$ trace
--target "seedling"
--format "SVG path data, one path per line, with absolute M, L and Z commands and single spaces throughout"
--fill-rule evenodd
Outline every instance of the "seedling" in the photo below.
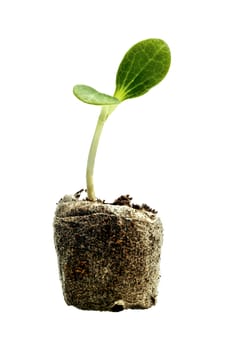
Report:
M 99 141 L 104 124 L 110 115 L 120 103 L 127 99 L 138 97 L 146 93 L 153 87 L 163 80 L 169 70 L 171 58 L 169 47 L 162 39 L 148 39 L 139 42 L 129 49 L 123 58 L 118 69 L 116 77 L 116 86 L 114 95 L 112 96 L 99 92 L 89 86 L 83 85 L 77 85 L 73 87 L 73 92 L 76 97 L 82 101 L 89 104 L 102 106 L 101 110 L 91 145 L 88 157 L 86 173 L 86 179 L 88 199 L 92 201 L 96 201 L 96 197 L 94 188 L 93 177 L 95 160 Z
M 132 204 L 130 196 L 121 196 L 112 203 L 97 201 L 94 189 L 93 178 L 94 165 L 99 141 L 104 124 L 110 115 L 121 102 L 144 94 L 163 79 L 167 73 L 170 65 L 170 51 L 166 43 L 159 39 L 149 39 L 140 42 L 133 46 L 125 55 L 118 69 L 116 77 L 116 88 L 113 96 L 101 93 L 86 85 L 76 85 L 73 90 L 76 97 L 86 103 L 102 106 L 98 121 L 89 152 L 86 174 L 88 200 L 79 200 L 79 195 L 71 196 L 65 196 L 57 204 L 54 222 L 54 240 L 58 258 L 60 276 L 64 297 L 67 304 L 84 310 L 119 311 L 126 309 L 146 309 L 156 304 L 158 284 L 160 277 L 160 258 L 163 239 L 163 230 L 162 223 L 156 211 L 145 204 L 141 205 Z

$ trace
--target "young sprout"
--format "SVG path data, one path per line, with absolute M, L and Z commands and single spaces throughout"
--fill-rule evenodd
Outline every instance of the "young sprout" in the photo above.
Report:
M 97 150 L 101 133 L 105 122 L 109 116 L 120 103 L 126 99 L 133 98 L 143 95 L 154 86 L 158 84 L 166 75 L 170 67 L 171 57 L 168 45 L 162 39 L 148 39 L 139 42 L 129 49 L 119 66 L 116 77 L 116 87 L 114 95 L 110 96 L 99 92 L 91 87 L 84 85 L 78 85 L 74 86 L 73 91 L 74 95 L 83 102 L 90 104 L 102 106 L 90 149 L 87 163 L 86 176 L 88 199 L 92 201 L 96 201 L 93 179 L 94 167 Z

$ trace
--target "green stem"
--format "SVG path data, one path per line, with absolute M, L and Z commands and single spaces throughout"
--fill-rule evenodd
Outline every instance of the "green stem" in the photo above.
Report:
M 96 155 L 100 137 L 103 129 L 104 124 L 109 115 L 111 114 L 116 107 L 117 106 L 103 106 L 98 120 L 93 138 L 89 152 L 87 165 L 86 174 L 86 181 L 87 187 L 88 199 L 92 201 L 96 201 L 93 179 L 94 168 Z

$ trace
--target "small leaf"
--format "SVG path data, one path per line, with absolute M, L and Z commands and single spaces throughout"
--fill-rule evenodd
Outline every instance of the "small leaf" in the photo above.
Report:
M 125 55 L 118 69 L 116 79 L 116 89 L 114 95 L 117 98 L 121 101 L 126 99 L 140 96 L 146 93 L 151 88 L 160 82 L 166 75 L 169 69 L 171 60 L 170 50 L 167 44 L 162 39 L 148 39 L 140 42 L 133 46 Z
M 98 105 L 116 105 L 120 103 L 120 101 L 115 97 L 110 96 L 99 92 L 92 88 L 92 87 L 84 85 L 77 85 L 73 87 L 73 92 L 76 97 L 82 101 L 89 104 Z

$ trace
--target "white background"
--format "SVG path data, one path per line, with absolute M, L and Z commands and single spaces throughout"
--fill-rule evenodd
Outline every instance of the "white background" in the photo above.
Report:
M 232 125 L 232 83 L 233 79 L 232 20 L 231 0 L 128 1 L 64 1 L 2 0 L 0 7 L 0 89 L 1 211 L 0 256 L 1 282 L 0 313 L 1 323 L 0 349 L 145 349 L 233 349 L 233 290 L 232 281 L 233 255 L 233 185 L 232 154 L 233 150 Z M 172 54 L 172 65 L 164 81 L 140 98 L 124 102 L 112 115 L 105 125 L 96 161 L 95 182 L 97 196 L 110 201 L 127 192 L 139 203 L 146 202 L 158 210 L 164 226 L 164 242 L 161 265 L 161 280 L 157 306 L 145 311 L 127 311 L 115 314 L 83 311 L 66 306 L 62 295 L 53 240 L 52 224 L 56 202 L 66 193 L 73 193 L 85 186 L 85 171 L 87 154 L 99 112 L 98 107 L 83 104 L 72 95 L 73 84 L 84 83 L 110 95 L 114 92 L 115 74 L 125 52 L 137 42 L 150 37 L 161 38 L 169 44 Z

